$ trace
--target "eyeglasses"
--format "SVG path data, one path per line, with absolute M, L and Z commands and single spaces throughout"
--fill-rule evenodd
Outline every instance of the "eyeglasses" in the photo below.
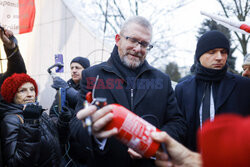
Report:
M 132 45 L 137 46 L 139 43 L 143 49 L 144 48 L 148 51 L 150 51 L 153 47 L 153 45 L 152 45 L 147 42 L 143 41 L 139 41 L 135 38 L 129 37 L 130 36 L 126 36 L 120 35 L 123 37 L 131 43 Z

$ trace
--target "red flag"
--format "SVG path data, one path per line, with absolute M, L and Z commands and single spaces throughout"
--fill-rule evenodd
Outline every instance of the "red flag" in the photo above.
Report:
M 0 0 L 0 24 L 1 26 L 14 32 L 15 33 L 20 33 L 18 34 L 24 33 L 31 32 L 33 28 L 35 16 L 35 5 L 34 0 Z

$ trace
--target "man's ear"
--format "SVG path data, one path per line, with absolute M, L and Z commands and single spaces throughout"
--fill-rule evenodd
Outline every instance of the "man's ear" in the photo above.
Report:
M 115 37 L 116 45 L 118 45 L 118 43 L 120 40 L 120 35 L 118 34 L 117 33 Z

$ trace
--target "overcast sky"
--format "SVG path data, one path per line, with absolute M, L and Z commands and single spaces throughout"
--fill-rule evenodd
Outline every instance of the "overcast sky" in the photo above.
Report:
M 201 24 L 204 19 L 208 19 L 208 17 L 201 15 L 200 12 L 202 10 L 212 14 L 216 14 L 222 10 L 219 4 L 216 0 L 193 0 L 192 2 L 185 6 L 176 10 L 171 13 L 166 17 L 161 18 L 160 15 L 158 19 L 162 19 L 162 23 L 163 22 L 170 25 L 170 29 L 165 33 L 170 33 L 172 37 L 170 39 L 172 44 L 175 48 L 173 52 L 173 56 L 169 57 L 165 60 L 159 61 L 167 64 L 171 61 L 175 62 L 180 66 L 191 66 L 193 62 L 193 57 L 195 50 L 197 39 L 196 40 L 197 31 Z M 75 13 L 76 17 L 83 17 L 82 21 L 86 26 L 86 21 L 88 18 L 86 15 L 86 11 L 87 9 L 89 14 L 91 10 L 90 6 L 92 0 L 73 0 L 75 1 L 64 0 L 65 2 L 68 1 L 69 3 L 68 5 L 74 6 L 73 13 Z M 236 70 L 240 71 L 242 70 L 241 65 L 243 61 L 243 57 L 242 54 L 236 51 L 234 54 L 235 57 L 237 57 L 236 64 Z M 169 3 L 174 3 L 177 1 L 155 0 L 151 0 L 157 5 L 165 6 L 165 4 L 169 5 Z M 92 31 L 96 32 L 95 29 L 97 27 L 95 22 L 91 22 L 88 26 Z M 142 12 L 144 17 L 153 12 L 146 11 L 151 8 L 144 7 Z M 123 4 L 126 1 L 122 1 Z M 250 50 L 250 48 L 247 49 Z
M 193 62 L 193 57 L 195 50 L 197 40 L 195 36 L 197 35 L 197 31 L 201 24 L 204 19 L 208 19 L 208 17 L 201 15 L 200 12 L 202 10 L 211 13 L 216 14 L 220 11 L 222 11 L 221 7 L 220 6 L 216 0 L 194 0 L 193 2 L 175 12 L 173 19 L 170 21 L 175 23 L 170 25 L 173 25 L 172 30 L 174 32 L 178 32 L 178 30 L 182 29 L 186 33 L 178 35 L 175 39 L 174 37 L 174 42 L 177 47 L 176 52 L 176 57 L 172 58 L 175 61 L 181 66 L 188 66 L 192 64 Z M 243 57 L 241 53 L 237 50 L 234 54 L 235 57 L 237 57 L 236 64 L 236 70 L 241 71 L 242 71 L 242 67 L 241 66 L 243 61 Z M 248 51 L 250 51 L 250 46 L 248 43 Z M 250 16 L 247 21 L 249 22 L 250 20 Z

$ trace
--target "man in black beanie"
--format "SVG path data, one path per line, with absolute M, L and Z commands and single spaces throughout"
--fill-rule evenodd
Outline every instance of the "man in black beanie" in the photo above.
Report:
M 90 65 L 90 63 L 88 59 L 83 57 L 76 57 L 71 61 L 70 65 L 71 73 L 71 78 L 67 83 L 71 86 L 75 88 L 77 90 L 81 89 L 80 88 L 80 87 L 79 83 L 82 77 L 81 75 L 82 71 L 83 70 L 89 67 Z
M 234 74 L 227 72 L 228 65 L 227 64 L 227 60 L 230 50 L 230 46 L 229 41 L 224 34 L 218 31 L 209 31 L 200 37 L 197 44 L 195 55 L 195 75 L 180 83 L 176 87 L 175 92 L 178 104 L 185 117 L 188 124 L 188 129 L 186 138 L 184 145 L 193 151 L 197 151 L 196 134 L 198 128 L 202 128 L 203 121 L 213 121 L 216 114 L 227 113 L 235 113 L 243 115 L 248 115 L 250 112 L 250 105 L 249 101 L 250 97 L 250 80 Z
M 71 114 L 72 118 L 75 114 L 75 106 L 77 102 L 77 96 L 78 92 L 80 89 L 80 81 L 82 78 L 82 71 L 89 67 L 90 63 L 88 59 L 83 57 L 74 57 L 70 63 L 71 78 L 67 82 L 62 79 L 63 78 L 57 77 L 53 78 L 53 83 L 52 87 L 56 89 L 62 88 L 66 89 L 66 104 L 65 104 L 71 112 Z M 79 162 L 72 160 L 69 154 L 69 152 L 74 151 L 79 149 L 79 145 L 75 142 L 73 141 L 69 141 L 71 142 L 67 144 L 63 150 L 63 159 L 68 166 L 72 166 L 73 164 L 77 166 L 79 165 Z M 59 100 L 58 95 L 57 93 L 54 101 L 50 109 L 50 113 L 49 114 L 52 119 L 57 120 L 59 115 L 59 106 L 58 108 Z
M 63 88 L 66 89 L 66 96 L 67 103 L 73 111 L 77 102 L 77 94 L 80 88 L 80 84 L 79 83 L 82 78 L 82 71 L 90 66 L 90 63 L 88 59 L 83 57 L 76 57 L 70 62 L 71 78 L 67 82 L 62 79 L 59 77 L 57 77 L 53 78 L 53 83 L 52 87 L 58 90 L 59 88 Z M 56 98 L 50 109 L 50 116 L 53 117 L 57 117 L 58 103 L 57 95 L 56 94 Z

